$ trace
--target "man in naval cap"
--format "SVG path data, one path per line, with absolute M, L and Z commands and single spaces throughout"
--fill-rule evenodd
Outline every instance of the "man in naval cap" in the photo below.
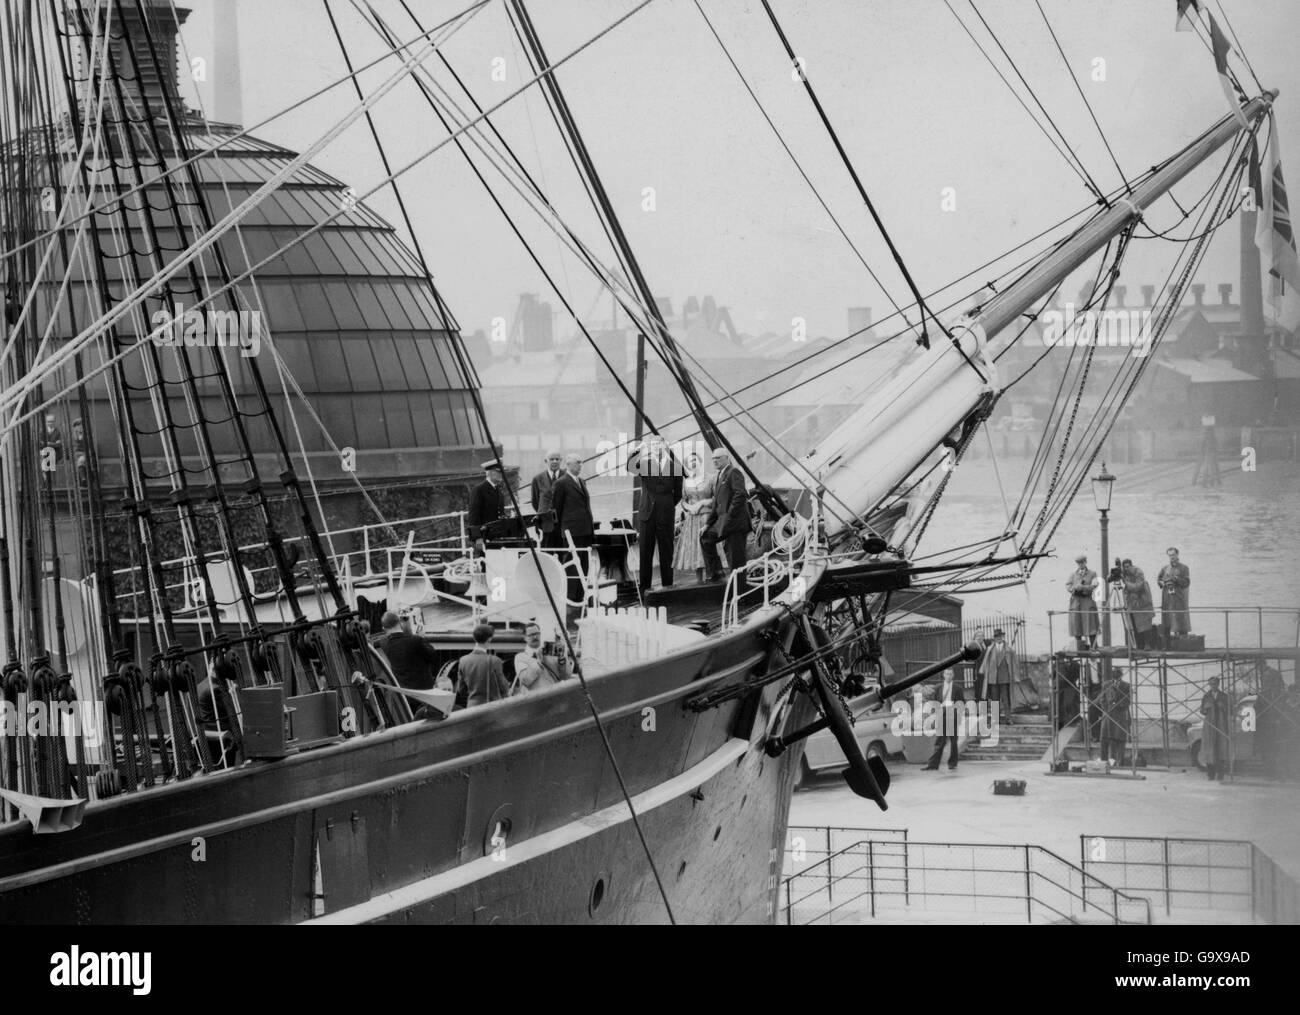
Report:
M 472 490 L 466 522 L 469 538 L 473 541 L 475 556 L 481 556 L 485 550 L 482 527 L 505 516 L 505 498 L 503 469 L 498 459 L 482 463 L 485 479 Z

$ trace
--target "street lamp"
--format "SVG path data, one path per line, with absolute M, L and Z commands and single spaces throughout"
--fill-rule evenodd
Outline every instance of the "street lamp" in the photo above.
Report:
M 1110 473 L 1103 461 L 1100 473 L 1091 479 L 1095 504 L 1100 515 L 1101 549 L 1100 573 L 1105 575 L 1109 566 L 1108 526 L 1113 487 L 1117 477 Z M 1109 582 L 1103 583 L 1102 625 L 1102 645 L 1109 648 L 1111 636 L 1109 602 Z

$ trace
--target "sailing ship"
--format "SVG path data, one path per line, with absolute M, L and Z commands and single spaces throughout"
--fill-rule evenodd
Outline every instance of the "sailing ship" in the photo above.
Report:
M 1083 222 L 952 317 L 919 293 L 892 241 L 918 319 L 894 336 L 888 368 L 864 383 L 860 408 L 796 459 L 674 343 L 561 88 L 559 68 L 650 3 L 639 3 L 585 45 L 551 61 L 524 0 L 504 5 L 546 97 L 616 254 L 615 271 L 562 220 L 481 106 L 444 102 L 423 68 L 484 4 L 402 35 L 365 5 L 398 70 L 368 93 L 347 58 L 356 105 L 301 155 L 185 108 L 175 76 L 183 11 L 165 0 L 54 0 L 7 10 L 4 40 L 2 486 L 3 694 L 8 720 L 0 740 L 0 919 L 7 923 L 766 922 L 774 919 L 787 815 L 806 736 L 829 726 L 845 751 L 847 784 L 884 808 L 889 771 L 857 748 L 847 698 L 884 702 L 944 668 L 979 657 L 977 645 L 889 684 L 880 682 L 880 637 L 896 593 L 962 579 L 1015 578 L 1041 554 L 1004 534 L 980 557 L 918 564 L 914 551 L 960 457 L 1003 391 L 996 364 L 1020 322 L 1094 255 L 1123 246 L 1150 206 L 1219 150 L 1230 149 L 1214 215 L 1239 179 L 1241 149 L 1267 117 L 1275 93 L 1263 92 L 1115 194 L 1101 194 Z M 369 115 L 373 104 L 403 80 L 415 80 L 453 145 L 492 151 L 555 234 L 590 265 L 680 389 L 690 411 L 677 432 L 728 450 L 748 476 L 759 554 L 721 580 L 639 591 L 571 545 L 554 550 L 529 537 L 514 493 L 514 522 L 487 532 L 476 555 L 461 511 L 390 516 L 356 484 L 373 521 L 349 527 L 322 501 L 323 463 L 354 450 L 347 440 L 383 416 L 377 392 L 406 394 L 426 425 L 357 444 L 404 449 L 388 467 L 452 481 L 499 452 L 458 327 L 411 228 L 409 241 L 310 159 L 348 124 L 368 122 L 402 211 L 400 181 Z M 450 675 L 476 624 L 494 625 L 497 649 L 519 645 L 524 622 L 539 621 L 574 675 L 543 691 L 455 710 L 447 692 L 403 689 L 364 629 L 383 609 L 405 614 Z M 1071 454 L 1091 462 L 1123 398 L 1097 406 L 1098 425 L 1074 433 Z M 311 366 L 334 357 L 347 363 L 353 390 L 320 383 Z M 778 466 L 760 477 L 734 442 L 751 437 Z M 1042 533 L 1075 491 L 1054 476 L 1052 509 L 1040 513 Z M 627 549 L 629 532 L 611 525 L 597 539 L 611 559 Z M 882 235 L 886 228 L 842 146 L 836 147 Z M 641 432 L 663 429 L 626 387 Z M 800 66 L 773 9 L 762 4 L 789 60 Z M 310 347 L 331 311 L 342 337 Z M 807 96 L 832 137 L 833 125 L 805 74 Z M 1175 308 L 1191 269 L 1167 293 Z M 1102 305 L 1118 267 L 1096 286 Z M 34 736 L 28 717 L 51 718 Z

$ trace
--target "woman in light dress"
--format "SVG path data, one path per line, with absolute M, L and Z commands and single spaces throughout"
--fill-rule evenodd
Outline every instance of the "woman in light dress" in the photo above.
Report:
M 680 506 L 682 512 L 681 525 L 674 545 L 673 569 L 694 570 L 698 582 L 703 579 L 705 563 L 699 541 L 713 500 L 716 475 L 705 468 L 699 455 L 692 452 L 685 461 L 686 474 L 683 486 L 683 497 Z

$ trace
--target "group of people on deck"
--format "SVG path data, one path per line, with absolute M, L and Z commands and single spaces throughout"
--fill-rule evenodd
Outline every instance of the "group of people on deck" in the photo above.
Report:
M 639 582 L 642 592 L 651 590 L 657 554 L 661 587 L 673 588 L 678 572 L 693 573 L 697 581 L 718 581 L 726 578 L 719 549 L 725 554 L 728 572 L 744 566 L 747 558 L 747 543 L 752 530 L 744 472 L 733 464 L 728 450 L 720 448 L 711 452 L 711 470 L 700 454 L 692 452 L 681 458 L 654 432 L 630 454 L 626 467 L 640 481 L 634 522 L 639 546 Z M 586 574 L 595 534 L 590 492 L 582 476 L 583 456 L 553 452 L 546 456 L 544 469 L 531 478 L 529 492 L 537 544 L 542 549 L 561 552 L 565 563 L 576 560 L 578 574 Z M 466 523 L 476 556 L 485 551 L 484 529 L 507 516 L 510 500 L 499 461 L 484 463 L 485 480 L 472 490 Z
M 680 463 L 659 434 L 652 434 L 628 459 L 628 469 L 641 480 L 635 521 L 640 554 L 639 583 L 643 592 L 651 590 L 654 560 L 657 552 L 661 586 L 674 587 L 676 570 L 693 571 L 697 580 L 718 581 L 725 577 L 718 547 L 721 543 L 730 570 L 744 566 L 748 536 L 752 530 L 744 474 L 732 462 L 728 451 L 721 447 L 711 452 L 712 470 L 706 468 L 700 455 L 692 452 Z
M 511 662 L 512 677 L 507 675 L 506 663 L 489 646 L 497 631 L 488 623 L 477 624 L 472 633 L 474 648 L 456 661 L 454 684 L 445 684 L 446 690 L 455 690 L 455 708 L 461 709 L 545 689 L 567 678 L 572 671 L 560 644 L 544 645 L 542 627 L 535 622 L 524 625 L 524 650 L 515 653 Z M 439 656 L 432 643 L 411 631 L 409 621 L 387 611 L 381 619 L 382 631 L 371 639 L 373 646 L 384 654 L 402 690 L 429 691 L 437 686 Z M 412 710 L 419 717 L 424 706 L 418 698 L 409 698 Z
M 1132 647 L 1142 649 L 1169 647 L 1171 639 L 1190 633 L 1189 589 L 1190 585 L 1190 568 L 1181 561 L 1178 547 L 1168 547 L 1168 562 L 1157 575 L 1157 583 L 1162 592 L 1160 632 L 1157 638 L 1153 593 L 1143 571 L 1126 558 L 1119 562 L 1108 576 L 1106 584 L 1115 595 L 1122 600 L 1126 634 Z M 1076 557 L 1076 570 L 1067 578 L 1066 589 L 1070 596 L 1069 633 L 1076 641 L 1080 651 L 1095 649 L 1099 625 L 1099 614 L 1094 596 L 1101 583 L 1096 572 L 1089 568 L 1086 554 Z

